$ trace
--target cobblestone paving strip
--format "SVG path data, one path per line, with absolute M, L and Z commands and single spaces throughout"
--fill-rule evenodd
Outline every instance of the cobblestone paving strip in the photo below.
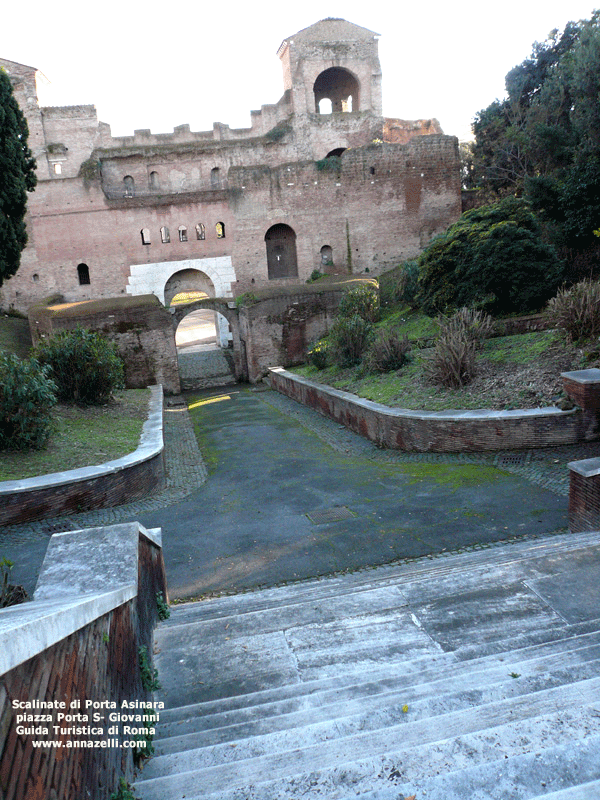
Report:
M 118 507 L 101 509 L 65 517 L 51 518 L 23 524 L 0 527 L 0 542 L 3 546 L 26 541 L 33 535 L 45 534 L 51 535 L 59 530 L 66 531 L 117 523 L 136 519 L 141 513 L 169 506 L 186 497 L 206 481 L 207 471 L 197 444 L 191 419 L 184 401 L 178 402 L 171 399 L 165 407 L 163 417 L 163 430 L 167 482 L 163 489 L 148 497 Z

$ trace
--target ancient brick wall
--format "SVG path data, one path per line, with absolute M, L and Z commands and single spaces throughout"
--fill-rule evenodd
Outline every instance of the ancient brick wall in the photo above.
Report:
M 117 789 L 120 775 L 132 780 L 134 768 L 133 751 L 116 747 L 84 748 L 67 748 L 66 741 L 79 739 L 97 741 L 108 738 L 91 735 L 55 735 L 51 727 L 51 736 L 16 734 L 16 713 L 11 701 L 65 701 L 80 700 L 83 710 L 86 701 L 115 701 L 119 710 L 122 701 L 152 700 L 151 693 L 143 687 L 138 662 L 138 648 L 143 645 L 152 654 L 152 631 L 157 619 L 156 593 L 161 591 L 166 598 L 166 587 L 162 551 L 143 536 L 139 536 L 138 593 L 133 599 L 103 615 L 6 673 L 0 677 L 0 786 L 3 800 L 70 800 L 76 799 L 105 800 Z M 62 747 L 33 748 L 35 739 L 54 739 L 63 743 Z M 108 710 L 98 710 L 105 731 L 108 727 Z
M 171 316 L 153 295 L 143 295 L 138 297 L 114 298 L 103 301 L 93 301 L 76 304 L 40 305 L 31 308 L 29 314 L 30 329 L 34 345 L 43 336 L 50 336 L 55 332 L 81 327 L 99 332 L 116 343 L 125 364 L 126 388 L 141 388 L 154 384 L 161 384 L 167 394 L 178 394 L 180 389 L 173 324 Z
M 423 412 L 390 408 L 305 379 L 282 370 L 269 370 L 268 381 L 273 388 L 335 420 L 383 447 L 416 452 L 471 452 L 543 447 L 571 444 L 590 439 L 587 420 L 581 410 L 562 411 L 557 408 L 519 411 Z
M 345 288 L 310 293 L 295 292 L 263 300 L 240 308 L 239 315 L 239 329 L 247 364 L 247 374 L 249 382 L 257 382 L 266 374 L 270 366 L 291 366 L 305 362 L 307 348 L 315 341 L 326 334 L 334 319 L 337 308 Z

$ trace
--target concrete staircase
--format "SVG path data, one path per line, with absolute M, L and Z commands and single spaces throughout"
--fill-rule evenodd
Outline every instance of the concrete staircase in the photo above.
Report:
M 157 733 L 156 755 L 148 762 L 136 784 L 136 795 L 145 800 L 345 800 L 356 797 L 366 800 L 468 800 L 534 798 L 549 800 L 600 799 L 600 536 L 596 534 L 554 536 L 283 587 L 178 606 L 156 634 L 157 663 L 166 705 Z

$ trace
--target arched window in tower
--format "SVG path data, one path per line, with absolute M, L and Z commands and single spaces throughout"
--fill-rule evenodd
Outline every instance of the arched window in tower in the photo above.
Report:
M 221 239 L 225 238 L 225 226 L 223 222 L 217 222 L 215 227 L 217 239 Z
M 220 188 L 221 185 L 220 170 L 217 166 L 211 169 L 210 178 L 211 188 Z
M 148 228 L 143 228 L 140 232 L 142 243 L 144 245 L 150 245 L 151 243 L 150 236 L 150 232 Z
M 195 226 L 197 240 L 205 240 L 205 228 L 204 224 L 200 223 Z
M 149 176 L 149 188 L 152 190 L 160 190 L 160 182 L 158 172 L 152 171 Z
M 182 242 L 188 242 L 187 227 L 182 225 L 180 225 L 178 230 L 179 234 L 179 241 Z
M 169 228 L 163 225 L 160 229 L 161 242 L 164 243 L 170 243 L 170 235 Z
M 84 263 L 80 263 L 77 267 L 78 279 L 79 285 L 90 285 L 90 276 L 89 269 L 88 265 Z
M 267 255 L 268 278 L 272 279 L 298 276 L 296 245 L 296 235 L 293 229 L 285 224 L 279 223 L 269 228 L 265 235 L 265 239 Z
M 135 182 L 132 176 L 128 175 L 123 178 L 124 192 L 125 196 L 128 197 L 134 196 L 135 188 Z
M 348 70 L 338 67 L 331 67 L 320 74 L 314 84 L 313 88 L 315 99 L 315 109 L 318 114 L 326 113 L 324 101 L 327 100 L 331 101 L 331 113 L 358 111 L 360 107 L 359 102 L 359 83 L 356 77 Z

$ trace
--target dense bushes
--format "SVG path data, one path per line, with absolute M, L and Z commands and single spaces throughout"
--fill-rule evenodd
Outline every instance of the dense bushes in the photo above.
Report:
M 463 306 L 484 309 L 493 313 L 529 312 L 541 308 L 555 293 L 562 277 L 562 267 L 554 249 L 543 242 L 538 222 L 527 203 L 511 196 L 497 204 L 469 211 L 430 244 L 418 259 L 419 273 L 416 302 L 426 314 L 431 316 Z
M 561 289 L 555 297 L 551 299 L 548 305 L 548 313 L 556 326 L 565 330 L 570 340 L 575 341 L 600 335 L 600 282 L 583 281 L 568 289 Z
M 493 327 L 492 319 L 484 313 L 466 308 L 462 308 L 450 316 L 438 318 L 439 335 L 432 352 L 426 357 L 424 370 L 426 378 L 430 383 L 450 388 L 459 388 L 469 383 L 475 375 L 475 367 L 476 351 L 490 335 Z
M 400 369 L 408 361 L 411 345 L 407 336 L 401 336 L 397 330 L 389 328 L 383 328 L 377 331 L 370 344 L 363 359 L 364 366 L 367 371 L 373 373 L 382 373 Z
M 373 325 L 356 313 L 347 318 L 341 316 L 336 319 L 330 331 L 329 338 L 329 350 L 331 361 L 341 367 L 349 367 L 357 365 L 360 361 L 369 341 Z
M 62 400 L 84 404 L 101 404 L 107 402 L 115 390 L 124 387 L 124 367 L 115 344 L 108 341 L 96 332 L 79 328 L 72 331 L 63 331 L 42 342 L 36 350 L 36 356 L 39 362 L 49 367 L 51 376 L 57 386 L 57 397 Z
M 39 449 L 44 447 L 52 431 L 51 409 L 56 402 L 55 385 L 48 375 L 50 369 L 41 366 L 35 359 L 23 360 L 14 355 L 0 354 L 0 450 Z
M 343 295 L 339 305 L 337 314 L 339 318 L 348 318 L 357 315 L 366 322 L 373 323 L 379 319 L 379 298 L 377 290 L 373 285 L 363 284 L 346 291 Z

